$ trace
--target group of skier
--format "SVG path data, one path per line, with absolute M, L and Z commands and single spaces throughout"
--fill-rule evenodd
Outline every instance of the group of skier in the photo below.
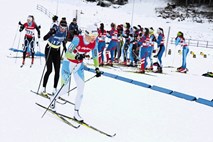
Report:
M 46 89 L 49 76 L 52 71 L 52 65 L 55 71 L 53 88 L 50 106 L 51 110 L 55 110 L 56 105 L 56 101 L 61 95 L 66 94 L 69 90 L 69 83 L 71 80 L 71 76 L 73 73 L 77 88 L 77 93 L 75 101 L 74 114 L 74 118 L 78 121 L 82 122 L 83 120 L 79 114 L 79 112 L 83 96 L 84 90 L 84 69 L 83 60 L 88 52 L 92 51 L 95 69 L 95 77 L 101 77 L 101 71 L 99 70 L 98 53 L 98 45 L 96 41 L 96 36 L 90 31 L 85 31 L 81 34 L 79 34 L 77 23 L 77 19 L 74 18 L 68 28 L 68 25 L 65 17 L 62 18 L 58 24 L 58 16 L 54 15 L 52 18 L 53 22 L 48 33 L 43 37 L 43 40 L 48 42 L 45 47 L 45 57 L 46 61 L 45 66 L 47 68 L 43 79 L 43 84 L 42 95 L 48 95 Z M 35 28 L 38 32 L 38 38 L 40 38 L 40 31 L 37 25 L 36 25 L 32 16 L 28 16 L 26 24 L 21 24 L 19 21 L 20 27 L 20 33 L 24 28 L 26 32 L 25 37 L 25 43 L 23 55 L 23 60 L 22 65 L 24 65 L 25 57 L 27 49 L 30 47 L 32 56 L 32 65 L 33 63 L 33 58 L 34 48 L 33 43 L 29 43 L 35 41 L 35 32 L 34 34 Z M 59 90 L 57 89 L 60 73 L 61 70 L 61 86 Z M 60 69 L 62 56 L 63 52 L 65 52 L 65 58 L 62 63 L 62 69 Z M 63 49 L 62 54 L 60 48 L 62 43 Z
M 165 49 L 164 40 L 165 42 L 165 37 L 163 28 L 159 27 L 157 30 L 157 35 L 154 34 L 154 30 L 152 27 L 148 28 L 142 28 L 140 25 L 132 27 L 127 21 L 125 24 L 116 25 L 115 23 L 111 23 L 111 29 L 108 31 L 104 29 L 104 23 L 101 23 L 97 29 L 98 33 L 98 44 L 99 58 L 100 66 L 107 65 L 113 66 L 113 63 L 117 63 L 128 66 L 137 66 L 140 73 L 145 73 L 145 69 L 152 70 L 154 65 L 158 68 L 153 72 L 162 73 L 162 57 L 164 53 Z M 177 72 L 187 73 L 186 62 L 186 57 L 188 52 L 188 48 L 186 43 L 182 32 L 178 32 L 176 39 L 176 47 L 179 43 L 183 48 L 183 62 L 181 67 L 177 68 Z M 157 62 L 153 63 L 153 58 L 152 60 L 153 54 L 151 53 L 155 52 L 154 47 L 155 42 L 157 45 L 158 53 L 154 57 L 158 58 Z M 106 48 L 106 38 L 110 39 L 108 46 Z M 147 63 L 149 59 L 149 64 Z
M 97 34 L 91 31 L 86 30 L 82 32 L 78 27 L 76 18 L 75 17 L 68 27 L 68 25 L 65 17 L 61 18 L 60 23 L 56 15 L 52 17 L 53 22 L 50 27 L 49 31 L 43 38 L 43 40 L 48 42 L 45 47 L 45 57 L 46 61 L 45 65 L 46 69 L 43 80 L 43 84 L 42 94 L 47 94 L 46 90 L 48 79 L 53 67 L 55 72 L 53 88 L 50 107 L 54 110 L 56 101 L 61 95 L 66 94 L 69 90 L 69 83 L 71 79 L 71 74 L 73 74 L 77 85 L 77 93 L 75 101 L 74 114 L 74 118 L 79 121 L 83 121 L 79 113 L 84 91 L 84 68 L 83 61 L 87 54 L 92 50 L 92 58 L 94 62 L 96 77 L 101 77 L 101 72 L 99 66 L 118 64 L 121 64 L 127 66 L 137 66 L 140 73 L 145 73 L 145 69 L 153 70 L 153 66 L 157 66 L 157 70 L 154 72 L 162 73 L 162 56 L 165 50 L 164 42 L 165 38 L 163 29 L 159 27 L 157 30 L 157 36 L 155 36 L 153 27 L 143 29 L 140 25 L 132 27 L 127 21 L 125 24 L 116 25 L 115 23 L 111 23 L 111 30 L 105 30 L 104 23 L 100 23 L 100 25 L 97 29 Z M 22 66 L 24 65 L 27 51 L 30 47 L 32 58 L 31 64 L 34 64 L 34 53 L 35 31 L 36 28 L 38 37 L 40 39 L 40 26 L 37 26 L 32 15 L 29 15 L 26 23 L 23 24 L 19 21 L 20 28 L 20 32 L 25 29 L 24 45 Z M 186 57 L 189 51 L 182 32 L 178 32 L 175 45 L 181 44 L 183 48 L 183 63 L 181 67 L 177 69 L 180 72 L 187 72 L 186 63 Z M 159 60 L 153 64 L 152 55 L 154 51 L 154 44 L 156 43 L 159 49 L 157 54 L 155 56 Z M 61 86 L 59 90 L 57 89 L 60 76 L 61 71 Z M 63 60 L 61 69 L 61 61 L 64 51 L 66 56 Z M 107 37 L 110 40 L 108 46 L 106 46 L 106 41 Z M 61 45 L 63 45 L 63 49 L 61 53 Z M 150 60 L 150 64 L 148 66 L 148 59 Z

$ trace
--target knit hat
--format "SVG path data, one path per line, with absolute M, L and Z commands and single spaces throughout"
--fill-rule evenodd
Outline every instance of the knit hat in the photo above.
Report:
M 31 15 L 30 14 L 27 18 L 28 21 L 31 22 L 33 21 L 33 16 Z
M 62 20 L 65 20 L 66 22 L 66 17 L 62 17 L 61 21 Z
M 104 23 L 100 23 L 100 27 L 104 28 Z
M 58 20 L 58 16 L 56 15 L 55 14 L 52 18 L 53 21 L 57 21 Z
M 149 29 L 149 33 L 152 34 L 154 34 L 154 30 L 153 27 L 150 27 Z
M 65 27 L 67 27 L 67 22 L 65 20 L 61 20 L 60 22 L 60 26 Z
M 149 29 L 148 28 L 144 28 L 144 32 L 146 35 L 149 34 Z
M 180 30 L 177 34 L 177 36 L 183 36 L 183 34 Z
M 159 27 L 157 31 L 159 33 L 164 34 L 164 33 L 163 29 Z

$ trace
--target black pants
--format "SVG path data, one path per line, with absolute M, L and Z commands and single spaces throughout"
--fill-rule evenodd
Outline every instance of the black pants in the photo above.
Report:
M 35 51 L 34 50 L 34 44 L 35 38 L 29 38 L 25 37 L 24 40 L 24 45 L 23 54 L 23 58 L 24 60 L 26 58 L 26 54 L 28 50 L 29 46 L 30 48 L 32 58 L 34 58 Z
M 52 66 L 54 66 L 55 73 L 54 80 L 54 88 L 57 88 L 59 78 L 60 68 L 61 59 L 60 56 L 60 48 L 57 49 L 53 48 L 52 48 L 47 44 L 45 48 L 45 56 L 47 69 L 45 74 L 44 77 L 43 83 L 43 87 L 46 87 L 48 80 L 50 73 L 51 75 L 52 70 Z

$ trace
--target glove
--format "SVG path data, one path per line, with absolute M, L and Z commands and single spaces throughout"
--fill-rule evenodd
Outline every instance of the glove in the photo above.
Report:
M 19 23 L 17 24 L 21 25 L 23 24 L 19 21 Z
M 96 77 L 100 77 L 102 73 L 101 72 L 99 69 L 100 68 L 97 68 L 95 69 Z
M 85 55 L 83 54 L 79 54 L 77 53 L 75 57 L 76 60 L 83 60 L 84 57 L 85 59 Z
M 20 31 L 21 33 L 24 28 L 24 26 L 22 24 L 19 29 L 19 33 Z

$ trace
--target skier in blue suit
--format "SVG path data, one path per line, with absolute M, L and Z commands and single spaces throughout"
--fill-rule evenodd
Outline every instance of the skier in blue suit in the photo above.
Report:
M 158 33 L 157 42 L 156 40 L 157 44 L 157 45 L 159 49 L 159 50 L 156 56 L 153 56 L 158 58 L 158 62 L 155 62 L 153 65 L 157 66 L 157 71 L 154 72 L 158 73 L 162 73 L 162 57 L 165 50 L 164 39 L 164 32 L 162 28 L 158 28 L 157 33 Z
M 47 42 L 45 49 L 45 53 L 46 65 L 47 69 L 43 80 L 43 89 L 42 93 L 45 94 L 46 94 L 46 87 L 48 80 L 50 73 L 51 75 L 52 70 L 52 66 L 54 66 L 55 74 L 54 79 L 53 92 L 52 92 L 54 95 L 57 90 L 57 88 L 59 77 L 60 72 L 61 56 L 60 49 L 61 43 L 63 43 L 63 47 L 66 48 L 66 44 L 67 28 L 67 23 L 65 20 L 61 20 L 59 25 L 54 25 L 50 30 L 43 38 L 43 39 L 48 41 Z
M 178 68 L 177 67 L 177 71 L 182 73 L 186 73 L 188 70 L 186 67 L 186 58 L 189 51 L 189 49 L 187 43 L 185 41 L 184 35 L 180 30 L 177 34 L 177 36 L 175 40 L 175 45 L 178 46 L 176 45 L 181 45 L 182 49 L 182 66 Z

